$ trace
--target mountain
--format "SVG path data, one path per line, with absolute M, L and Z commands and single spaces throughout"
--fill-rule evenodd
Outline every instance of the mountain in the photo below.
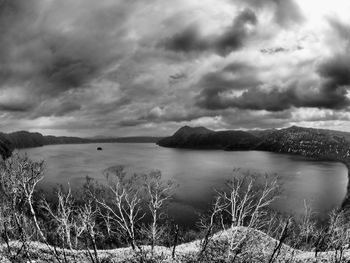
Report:
M 291 126 L 293 127 L 274 131 L 267 136 L 263 137 L 261 142 L 257 145 L 256 150 L 270 151 L 273 152 L 294 154 L 319 159 L 339 161 L 344 163 L 350 167 L 350 141 L 336 131 L 317 129 L 297 127 L 298 126 Z
M 327 130 L 307 128 L 292 126 L 292 127 L 278 130 L 274 129 L 257 131 L 221 131 L 215 132 L 202 127 L 193 128 L 189 127 L 184 127 L 178 130 L 174 135 L 165 138 L 159 141 L 158 145 L 165 147 L 177 148 L 212 149 L 237 150 L 257 150 L 301 155 L 318 159 L 339 161 L 344 163 L 350 168 L 350 133 Z
M 157 144 L 163 147 L 178 148 L 206 149 L 213 149 L 236 150 L 247 150 L 252 148 L 260 141 L 257 137 L 249 133 L 242 131 L 218 131 L 218 132 L 207 129 L 203 127 L 196 127 L 192 128 L 187 126 L 181 128 L 177 131 L 171 136 L 160 140 Z
M 45 136 L 39 133 L 33 133 L 25 131 L 19 131 L 11 133 L 7 134 L 3 134 L 6 138 L 11 144 L 13 148 L 21 149 L 22 148 L 40 147 L 41 146 L 53 144 L 59 144 L 82 143 L 87 143 L 91 140 L 74 137 L 63 137 L 49 136 Z

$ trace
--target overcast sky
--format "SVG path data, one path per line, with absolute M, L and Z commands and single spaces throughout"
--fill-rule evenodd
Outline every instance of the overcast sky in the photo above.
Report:
M 227 129 L 276 128 L 294 125 L 337 129 L 350 131 L 350 94 L 350 0 L 344 0 L 63 0 L 0 0 L 0 130 L 6 132 L 17 130 L 39 131 L 45 134 L 90 136 L 99 135 L 127 136 L 134 135 L 161 135 L 170 134 L 183 125 L 200 125 L 215 129 Z

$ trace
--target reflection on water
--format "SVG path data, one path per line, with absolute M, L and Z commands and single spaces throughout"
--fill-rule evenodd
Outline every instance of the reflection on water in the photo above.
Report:
M 169 214 L 180 223 L 193 224 L 197 217 L 197 213 L 205 209 L 211 202 L 216 189 L 222 188 L 226 180 L 231 178 L 233 168 L 239 168 L 243 171 L 257 172 L 263 174 L 278 175 L 283 185 L 283 197 L 273 205 L 274 209 L 284 212 L 290 212 L 296 215 L 302 214 L 304 210 L 303 199 L 311 201 L 312 208 L 322 217 L 335 207 L 340 206 L 345 196 L 348 179 L 346 167 L 340 163 L 310 161 L 301 157 L 295 156 L 253 151 L 245 152 L 233 152 L 202 150 L 186 150 L 162 148 L 152 144 L 84 144 L 80 145 L 58 145 L 22 150 L 34 159 L 46 160 L 46 176 L 40 186 L 46 189 L 69 182 L 72 187 L 76 187 L 82 184 L 87 176 L 103 181 L 103 171 L 110 167 L 118 165 L 125 165 L 134 172 L 145 172 L 153 170 L 161 170 L 164 179 L 173 179 L 179 184 L 173 202 L 169 208 Z M 103 147 L 103 151 L 95 150 L 99 146 Z

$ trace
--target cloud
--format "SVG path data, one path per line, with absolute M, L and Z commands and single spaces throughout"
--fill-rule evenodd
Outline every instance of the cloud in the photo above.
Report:
M 262 0 L 264 1 L 258 0 L 242 0 L 241 3 L 248 5 L 252 8 L 273 10 L 272 11 L 274 15 L 274 19 L 276 23 L 283 27 L 287 27 L 304 22 L 306 18 L 305 18 L 303 13 L 301 9 L 297 3 L 293 0 Z
M 86 14 L 80 16 L 82 10 L 77 10 L 77 17 L 71 17 L 64 13 L 73 3 L 69 1 L 62 3 L 51 3 L 34 0 L 24 1 L 19 0 L 1 1 L 1 15 L 0 26 L 2 34 L 0 55 L 2 63 L 0 67 L 0 83 L 4 85 L 15 84 L 40 93 L 41 97 L 54 97 L 68 90 L 82 87 L 101 75 L 109 66 L 119 60 L 118 53 L 123 52 L 127 49 L 113 34 L 118 34 L 119 39 L 123 38 L 122 30 L 118 27 L 112 30 L 112 23 L 107 20 L 119 21 L 111 16 L 117 15 L 116 8 L 122 5 L 115 4 L 114 8 L 109 10 L 107 5 L 93 10 L 94 6 L 90 0 L 84 5 Z M 89 20 L 84 21 L 85 17 L 90 15 Z M 111 29 L 110 36 L 105 32 Z
M 205 75 L 196 85 L 202 90 L 196 99 L 196 103 L 199 107 L 214 110 L 221 110 L 231 108 L 235 108 L 251 110 L 283 111 L 294 107 L 297 108 L 303 107 L 333 109 L 343 109 L 348 107 L 350 103 L 347 93 L 350 83 L 350 62 L 349 57 L 333 57 L 319 66 L 318 71 L 320 79 L 312 81 L 303 82 L 296 79 L 292 79 L 285 83 L 280 84 L 280 86 L 274 85 L 269 86 L 257 77 L 258 68 L 252 66 L 241 64 L 232 64 L 219 71 Z M 228 74 L 228 68 L 233 75 Z
M 233 21 L 232 25 L 226 28 L 223 32 L 214 35 L 202 36 L 200 30 L 197 25 L 192 25 L 177 33 L 171 37 L 160 42 L 160 46 L 173 51 L 178 52 L 191 53 L 189 52 L 200 53 L 206 51 L 216 52 L 218 55 L 225 56 L 233 51 L 234 51 L 243 47 L 245 41 L 252 32 L 254 27 L 258 22 L 257 18 L 254 12 L 249 9 L 245 9 L 238 14 Z
M 322 64 L 320 66 L 318 70 L 319 74 L 326 80 L 322 88 L 326 92 L 333 92 L 339 95 L 343 95 L 346 94 L 346 90 L 350 87 L 350 55 L 346 54 L 337 54 L 334 56 L 327 60 Z
M 119 0 L 70 0 L 62 1 L 40 0 L 1 0 L 0 5 L 0 121 L 3 131 L 28 129 L 60 134 L 109 134 L 115 136 L 119 133 L 136 134 L 165 134 L 185 124 L 206 124 L 216 129 L 235 127 L 277 127 L 297 123 L 298 119 L 308 122 L 346 121 L 349 104 L 349 89 L 350 41 L 349 37 L 350 27 L 346 19 L 350 10 L 345 3 L 339 5 L 338 0 L 330 4 L 327 0 L 316 1 L 320 7 L 317 11 L 309 1 L 297 0 L 178 0 L 174 1 L 148 0 L 123 1 Z M 313 111 L 312 117 L 304 118 L 300 112 Z

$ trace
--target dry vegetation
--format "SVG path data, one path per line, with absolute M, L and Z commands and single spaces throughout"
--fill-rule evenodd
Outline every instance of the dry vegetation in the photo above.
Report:
M 226 189 L 219 191 L 210 211 L 203 215 L 198 223 L 198 230 L 190 243 L 188 239 L 189 233 L 176 224 L 172 224 L 165 212 L 175 186 L 173 182 L 163 182 L 160 172 L 153 172 L 149 174 L 129 176 L 122 167 L 115 168 L 113 172 L 107 175 L 107 184 L 99 184 L 89 178 L 80 191 L 73 194 L 70 188 L 57 190 L 56 201 L 46 200 L 37 194 L 36 186 L 44 177 L 44 163 L 31 161 L 28 157 L 15 154 L 0 165 L 0 193 L 0 262 L 90 262 L 94 263 L 111 262 L 292 262 L 348 262 L 350 255 L 348 250 L 350 229 L 346 214 L 342 211 L 333 211 L 329 216 L 328 224 L 319 225 L 314 219 L 312 211 L 305 201 L 305 215 L 301 218 L 294 218 L 269 211 L 269 205 L 278 197 L 279 191 L 278 181 L 268 177 L 264 178 L 251 175 L 233 177 L 226 185 Z

